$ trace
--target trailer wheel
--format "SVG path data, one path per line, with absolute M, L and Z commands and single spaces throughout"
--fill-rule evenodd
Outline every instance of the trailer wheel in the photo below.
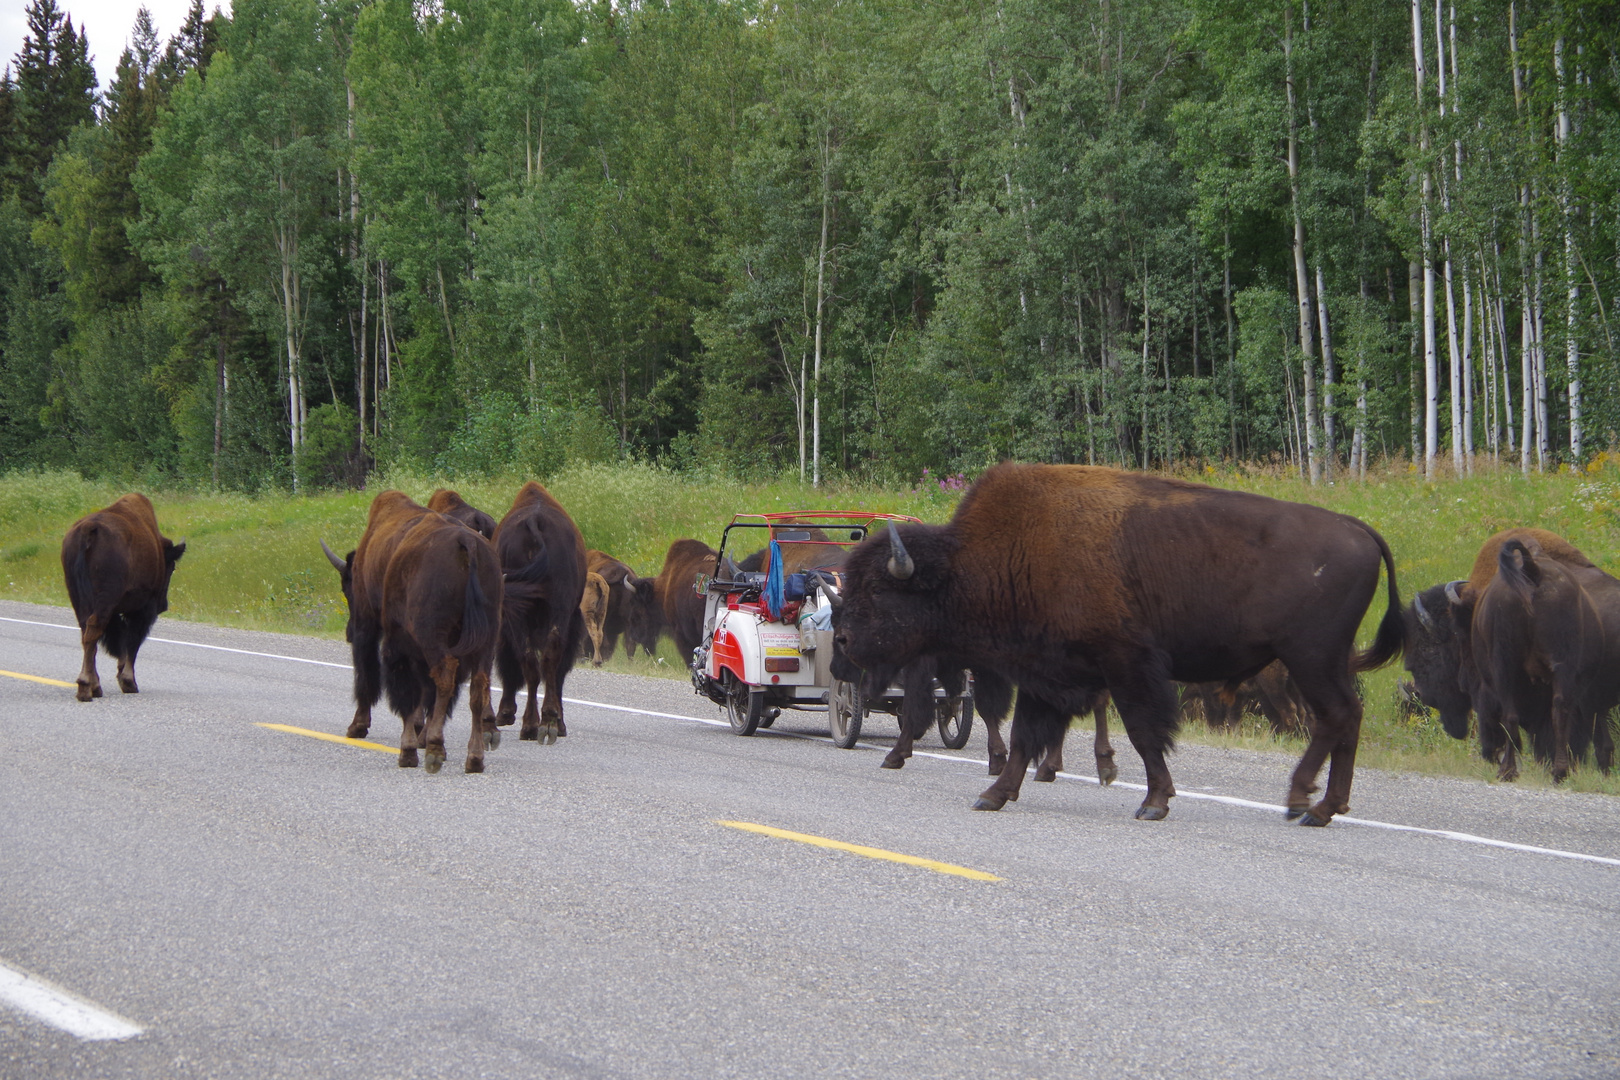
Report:
M 864 697 L 858 684 L 834 680 L 830 691 L 828 712 L 831 737 L 835 746 L 845 749 L 853 748 L 858 740 L 866 711 Z
M 971 692 L 955 697 L 944 698 L 936 702 L 936 721 L 941 741 L 946 748 L 956 750 L 963 748 L 968 742 L 972 727 L 974 704 Z
M 755 733 L 765 709 L 765 690 L 753 689 L 727 669 L 724 673 L 727 716 L 732 729 L 738 736 L 750 736 Z

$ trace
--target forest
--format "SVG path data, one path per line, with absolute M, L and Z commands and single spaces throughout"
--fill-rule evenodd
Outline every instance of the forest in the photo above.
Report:
M 636 460 L 703 475 L 896 482 L 974 472 L 999 459 L 1156 467 L 1253 462 L 1321 483 L 1393 462 L 1431 476 L 1583 466 L 1620 439 L 1620 360 L 1609 315 L 1620 300 L 1620 13 L 1615 4 L 1519 0 L 672 0 L 237 0 L 229 17 L 196 1 L 180 30 L 163 41 L 143 9 L 109 87 L 98 87 L 84 34 L 51 0 L 29 0 L 27 39 L 0 82 L 0 470 L 71 468 L 86 476 L 250 492 L 359 486 L 374 469 L 550 476 L 568 465 Z

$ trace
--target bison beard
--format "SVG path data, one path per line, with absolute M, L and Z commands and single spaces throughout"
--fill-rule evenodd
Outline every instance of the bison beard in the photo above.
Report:
M 157 616 L 167 609 L 168 591 L 174 568 L 186 549 L 185 542 L 175 544 L 160 534 L 151 502 L 142 494 L 132 493 L 74 523 L 63 539 L 61 558 L 67 591 L 81 632 L 82 666 L 77 681 L 76 699 L 85 703 L 103 695 L 96 663 L 97 644 L 118 661 L 117 682 L 123 693 L 137 693 L 135 658 Z
M 1090 467 L 1001 465 L 987 472 L 968 492 L 948 526 L 904 526 L 865 540 L 848 558 L 836 640 L 850 660 L 880 680 L 922 656 L 949 656 L 978 672 L 994 672 L 1019 688 L 1008 766 L 975 805 L 994 810 L 1015 799 L 1035 749 L 1056 744 L 1070 717 L 1095 707 L 1098 693 L 1108 691 L 1147 770 L 1149 791 L 1136 817 L 1162 819 L 1175 792 L 1164 759 L 1180 717 L 1171 682 L 1242 681 L 1277 659 L 1284 662 L 1318 721 L 1293 777 L 1287 799 L 1289 817 L 1317 826 L 1346 811 L 1362 712 L 1352 674 L 1385 664 L 1400 653 L 1404 636 L 1392 557 L 1382 538 L 1359 520 L 1317 508 L 1177 481 Z M 1376 591 L 1381 564 L 1389 571 L 1389 603 L 1371 650 L 1353 656 L 1354 634 Z M 1311 806 L 1320 767 L 1332 757 L 1327 792 Z

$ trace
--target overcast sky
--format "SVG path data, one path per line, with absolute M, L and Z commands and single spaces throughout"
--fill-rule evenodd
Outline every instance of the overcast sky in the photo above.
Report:
M 105 91 L 113 77 L 118 60 L 129 38 L 141 0 L 56 0 L 58 7 L 70 17 L 76 29 L 82 29 L 87 33 L 92 61 L 97 73 L 99 90 Z M 13 65 L 27 32 L 26 7 L 30 0 L 0 0 L 0 65 Z M 191 0 L 146 0 L 161 42 L 166 43 L 184 20 Z M 229 13 L 230 0 L 204 0 L 205 10 L 211 12 L 217 6 Z

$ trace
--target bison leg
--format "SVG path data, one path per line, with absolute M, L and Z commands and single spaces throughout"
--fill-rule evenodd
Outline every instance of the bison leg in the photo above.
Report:
M 1033 779 L 1038 782 L 1048 783 L 1054 782 L 1058 774 L 1064 770 L 1063 755 L 1063 742 L 1066 738 L 1067 730 L 1059 735 L 1059 741 L 1053 746 L 1047 748 L 1036 769 Z
M 382 694 L 382 679 L 377 632 L 361 625 L 355 629 L 351 646 L 354 675 L 354 697 L 358 705 L 345 735 L 352 739 L 363 739 L 368 735 L 372 720 L 372 709 Z
M 1173 746 L 1173 738 L 1179 719 L 1176 694 L 1164 670 L 1164 658 L 1154 655 L 1147 657 L 1126 657 L 1122 663 L 1108 671 L 1109 689 L 1129 739 L 1143 761 L 1148 780 L 1148 793 L 1134 815 L 1138 820 L 1164 820 L 1169 813 L 1169 800 L 1176 794 L 1164 753 Z
M 542 741 L 541 718 L 538 702 L 541 677 L 541 668 L 539 660 L 532 651 L 526 651 L 521 661 L 522 679 L 528 695 L 520 730 L 520 739 L 528 741 Z
M 422 707 L 418 705 L 402 718 L 402 731 L 398 764 L 400 768 L 414 768 L 419 766 L 418 751 L 419 733 L 421 726 Z
M 918 663 L 907 669 L 902 678 L 903 694 L 899 719 L 900 736 L 880 765 L 884 769 L 901 769 L 912 754 L 915 739 L 925 733 L 934 716 L 933 675 L 934 665 Z
M 1010 734 L 1011 738 L 1006 765 L 994 783 L 980 795 L 973 805 L 974 810 L 1000 810 L 1008 801 L 1017 801 L 1028 766 L 1060 742 L 1068 720 L 1058 709 L 1026 692 L 1020 692 L 1015 705 Z
M 459 662 L 454 656 L 445 656 L 431 667 L 428 673 L 431 686 L 424 686 L 424 699 L 431 689 L 433 706 L 425 731 L 425 746 L 424 767 L 430 775 L 439 772 L 447 756 L 444 741 L 444 726 L 457 690 Z M 483 752 L 482 738 L 477 739 L 480 766 Z M 475 718 L 473 725 L 476 731 L 478 724 Z
M 1306 701 L 1316 718 L 1307 747 L 1292 776 L 1287 801 L 1287 817 L 1308 826 L 1326 826 L 1335 815 L 1349 813 L 1349 797 L 1362 717 L 1362 706 L 1347 671 L 1316 672 L 1308 670 L 1306 678 L 1296 677 Z M 1329 761 L 1328 783 L 1323 798 L 1313 806 L 1308 803 L 1316 788 L 1316 779 L 1324 760 Z
M 474 671 L 469 684 L 469 707 L 473 716 L 475 732 L 479 733 L 487 749 L 499 749 L 501 737 L 491 703 L 491 680 L 488 660 Z
M 83 654 L 82 668 L 77 678 L 76 700 L 86 702 L 104 696 L 96 667 L 96 650 L 104 631 L 104 618 L 98 614 L 92 614 L 84 624 L 81 635 Z
M 1001 734 L 999 719 L 993 721 L 986 718 L 986 723 L 989 761 L 988 774 L 992 776 L 1000 776 L 1005 770 L 1008 760 L 1008 747 Z
M 1094 753 L 1100 786 L 1109 786 L 1118 778 L 1118 771 L 1109 737 L 1107 718 L 1107 699 L 1105 696 L 1094 709 L 1095 727 Z

